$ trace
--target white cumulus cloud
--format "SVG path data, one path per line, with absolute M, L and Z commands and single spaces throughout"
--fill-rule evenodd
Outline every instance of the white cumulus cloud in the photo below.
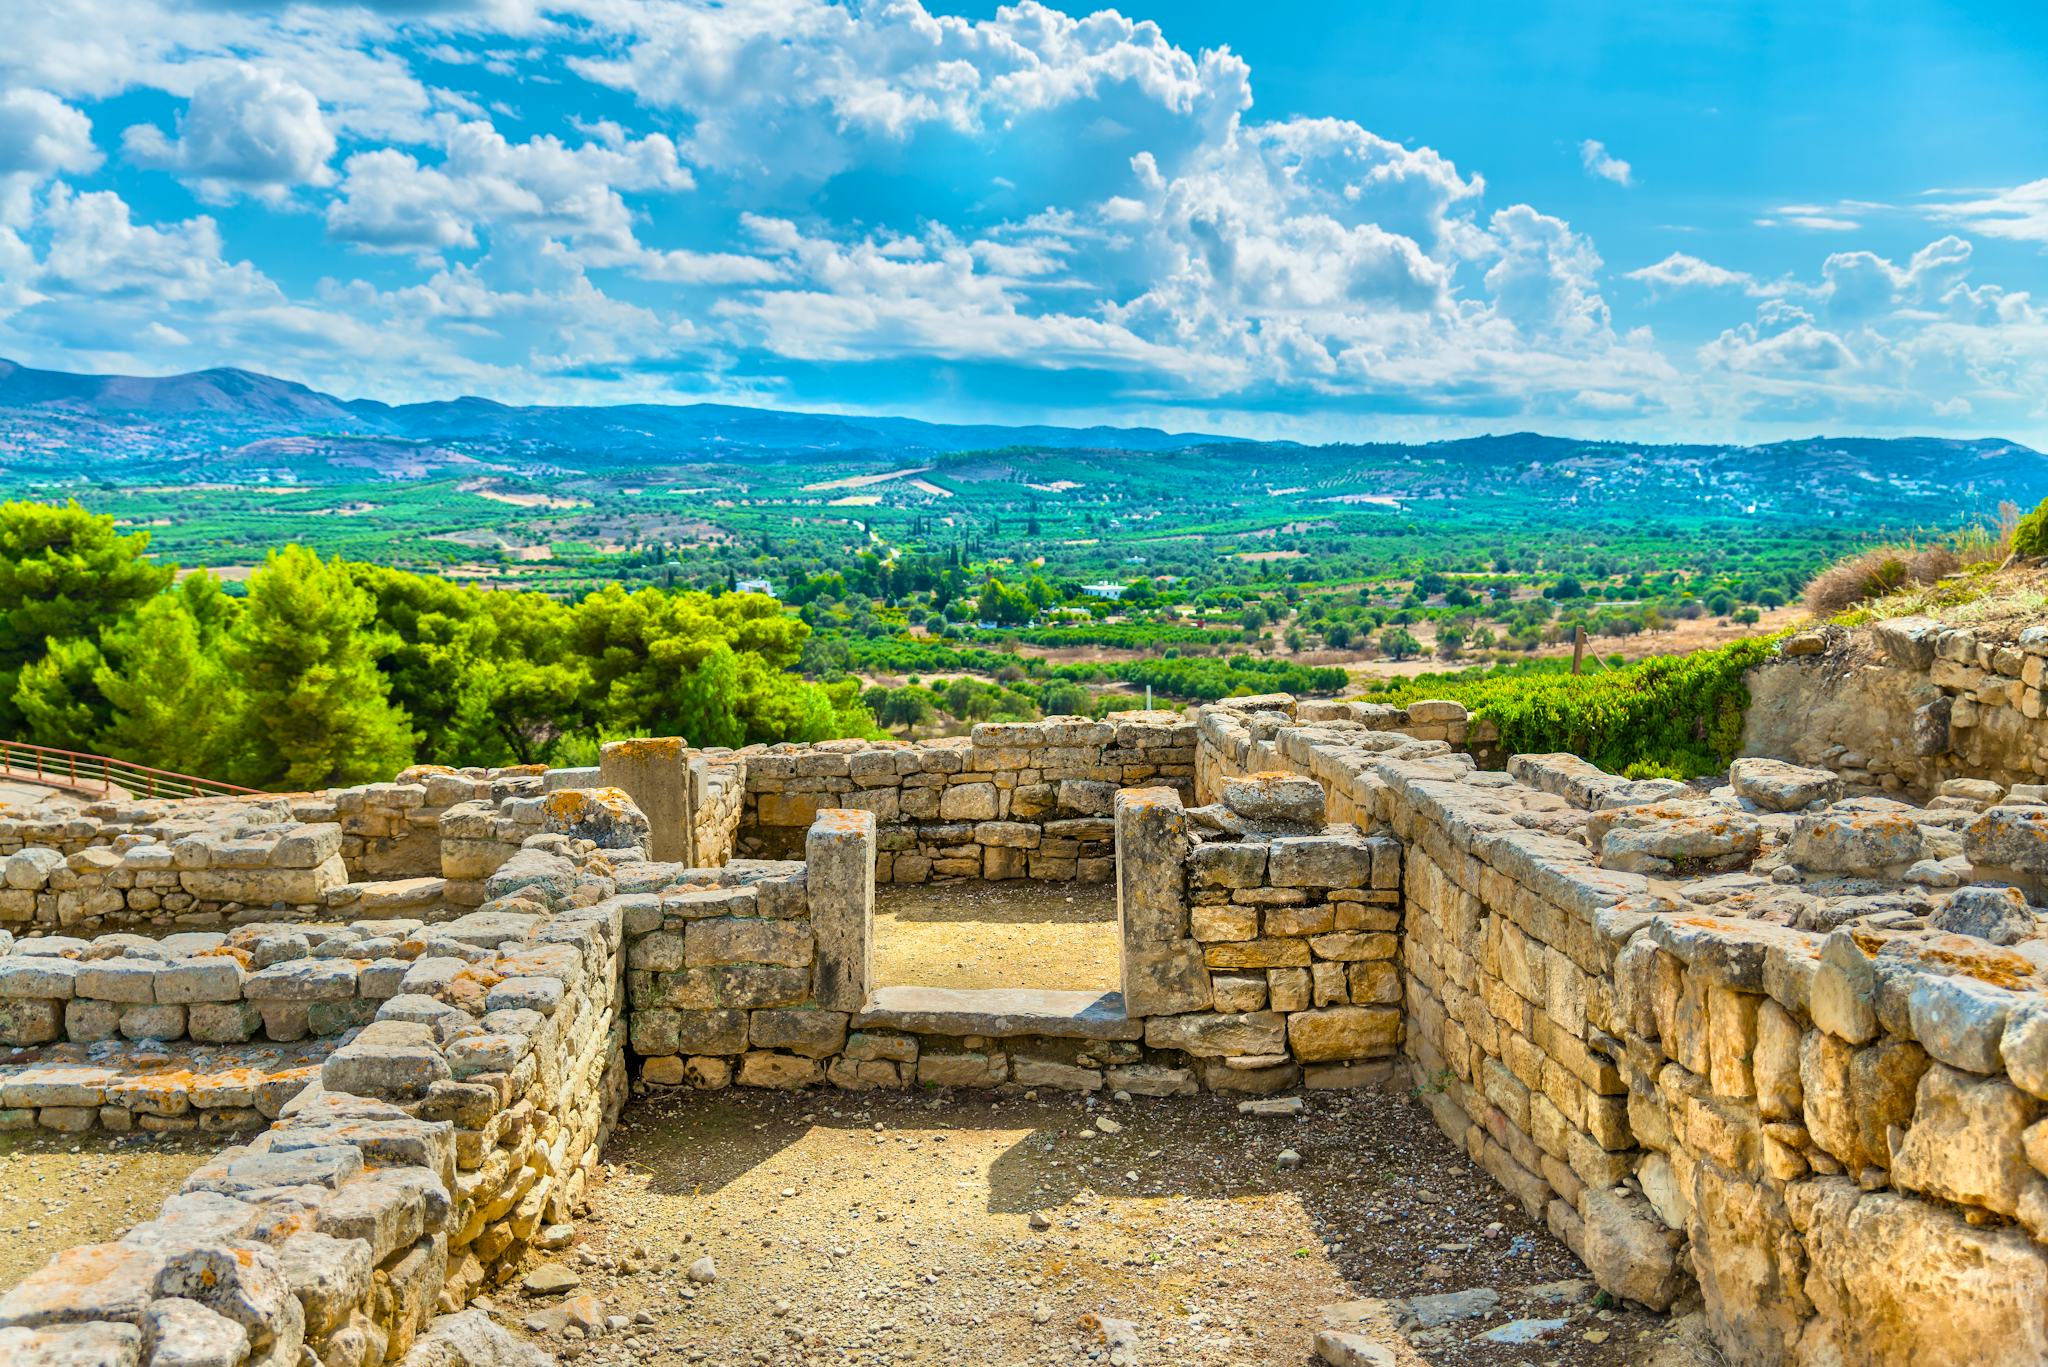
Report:
M 300 185 L 324 185 L 333 178 L 328 163 L 338 144 L 312 91 L 276 71 L 242 65 L 205 80 L 194 92 L 172 138 L 150 123 L 131 126 L 124 135 L 124 150 L 140 163 L 173 171 L 194 184 L 205 198 L 221 202 L 237 191 L 278 199 Z

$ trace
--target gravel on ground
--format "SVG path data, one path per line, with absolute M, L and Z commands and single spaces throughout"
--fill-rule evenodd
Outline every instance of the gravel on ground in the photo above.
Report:
M 154 1218 L 163 1200 L 176 1192 L 189 1174 L 233 1140 L 215 1135 L 112 1135 L 100 1132 L 69 1136 L 45 1131 L 0 1131 L 0 1289 L 11 1287 L 62 1249 L 113 1239 L 132 1225 Z
M 1082 1098 L 1062 1094 L 772 1093 L 669 1094 L 630 1106 L 606 1149 L 604 1176 L 572 1245 L 546 1256 L 531 1287 L 509 1282 L 488 1305 L 505 1324 L 587 1367 L 646 1362 L 776 1367 L 830 1363 L 898 1367 L 1021 1367 L 1099 1362 L 1181 1367 L 1305 1367 L 1318 1329 L 1341 1323 L 1388 1347 L 1396 1364 L 1678 1364 L 1702 1361 L 1680 1341 L 1695 1326 L 1608 1302 L 1575 1259 L 1450 1145 L 1405 1092 L 1307 1092 L 1300 1116 L 1240 1115 L 1236 1097 Z M 1463 1292 L 1453 1303 L 1425 1302 L 1435 1325 L 1419 1325 L 1409 1298 Z

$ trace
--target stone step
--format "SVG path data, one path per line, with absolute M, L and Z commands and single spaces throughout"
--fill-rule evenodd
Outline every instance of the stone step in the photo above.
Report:
M 923 1034 L 1001 1038 L 1027 1036 L 1105 1040 L 1137 1040 L 1143 1037 L 1143 1022 L 1127 1017 L 1121 993 L 1027 989 L 958 989 L 892 985 L 876 989 L 852 1022 L 856 1029 L 897 1029 Z

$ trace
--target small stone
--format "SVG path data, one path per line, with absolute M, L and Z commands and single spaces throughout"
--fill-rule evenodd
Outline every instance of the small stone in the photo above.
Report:
M 569 1269 L 553 1264 L 544 1264 L 528 1273 L 522 1282 L 522 1289 L 529 1296 L 544 1296 L 565 1294 L 580 1285 L 580 1277 Z
M 1492 1343 L 1515 1345 L 1537 1342 L 1565 1328 L 1569 1322 L 1564 1319 L 1518 1319 L 1489 1330 L 1479 1336 L 1481 1340 Z
M 714 1260 L 710 1256 L 697 1259 L 688 1267 L 687 1276 L 692 1283 L 703 1285 L 715 1284 L 718 1280 L 718 1274 Z
M 1108 1135 L 1115 1135 L 1122 1132 L 1123 1128 L 1121 1123 L 1107 1116 L 1101 1116 L 1096 1119 L 1095 1126 L 1101 1132 Z
M 1280 1170 L 1287 1171 L 1298 1169 L 1301 1165 L 1303 1160 L 1301 1154 L 1292 1148 L 1282 1150 L 1276 1160 L 1276 1165 Z
M 1360 1334 L 1327 1329 L 1318 1332 L 1314 1341 L 1314 1352 L 1319 1359 L 1333 1367 L 1393 1367 L 1397 1360 L 1392 1350 L 1384 1344 Z
M 1037 1231 L 1043 1231 L 1051 1228 L 1052 1222 L 1049 1217 L 1040 1211 L 1035 1211 L 1030 1214 L 1027 1222 L 1030 1228 Z
M 1305 1108 L 1304 1100 L 1299 1096 L 1283 1097 L 1257 1098 L 1239 1102 L 1238 1113 L 1259 1116 L 1296 1116 L 1302 1114 Z
M 1969 936 L 1997 945 L 2010 945 L 2032 937 L 2037 929 L 2036 917 L 2021 894 L 2014 888 L 1974 885 L 1961 888 L 1927 922 L 1931 929 Z

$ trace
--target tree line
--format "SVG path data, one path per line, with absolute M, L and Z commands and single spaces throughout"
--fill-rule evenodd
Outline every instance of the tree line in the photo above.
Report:
M 680 734 L 697 746 L 874 734 L 856 682 L 809 683 L 794 672 L 811 629 L 764 596 L 606 587 L 571 603 L 530 592 L 500 592 L 318 554 L 298 544 L 271 551 L 243 586 L 148 559 L 149 538 L 75 504 L 0 503 L 0 734 L 272 790 L 308 789 L 385 778 L 409 764 L 589 763 L 603 737 Z

